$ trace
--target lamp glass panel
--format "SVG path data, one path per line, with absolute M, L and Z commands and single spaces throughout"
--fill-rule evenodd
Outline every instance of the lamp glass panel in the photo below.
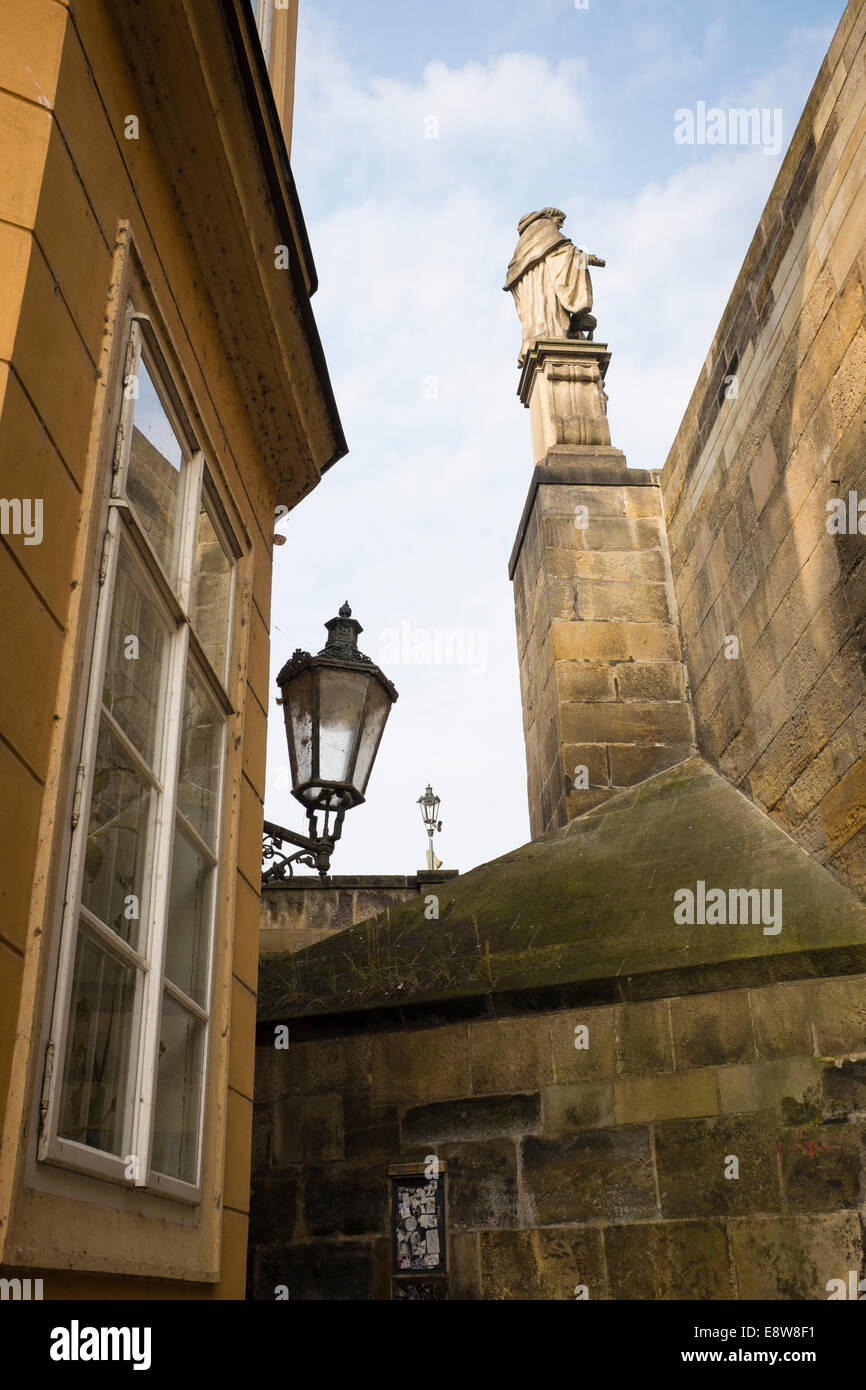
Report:
M 283 696 L 287 731 L 295 757 L 297 783 L 303 783 L 312 777 L 313 723 L 313 673 L 308 669 L 296 676 L 284 689 Z
M 390 710 L 391 699 L 378 680 L 372 679 L 364 727 L 361 738 L 354 772 L 353 781 L 360 793 L 364 795 L 377 748 L 379 739 Z
M 319 689 L 319 780 L 324 783 L 345 782 L 348 777 L 348 768 L 362 714 L 364 699 L 371 678 L 365 670 L 350 671 L 320 667 L 318 671 Z

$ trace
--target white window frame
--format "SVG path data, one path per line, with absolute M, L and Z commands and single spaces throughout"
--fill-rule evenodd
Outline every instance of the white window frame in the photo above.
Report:
M 227 672 L 215 672 L 191 625 L 189 613 L 196 527 L 202 502 L 231 565 L 227 611 L 227 642 L 230 646 L 242 548 L 220 502 L 213 478 L 191 427 L 150 319 L 130 305 L 119 417 L 112 458 L 112 482 L 101 556 L 96 619 L 73 815 L 73 828 L 56 984 L 46 1062 L 37 1157 L 40 1161 L 191 1203 L 200 1202 L 211 1032 L 210 1025 L 229 717 L 235 713 L 226 688 Z M 168 714 L 160 756 L 161 778 L 147 777 L 157 789 L 149 834 L 151 848 L 145 873 L 149 897 L 140 921 L 136 951 L 83 907 L 81 898 L 97 742 L 101 720 L 109 718 L 101 705 L 121 536 L 133 552 L 146 580 L 144 587 L 168 624 L 171 632 L 163 701 Z M 108 946 L 113 959 L 137 968 L 123 1129 L 125 1154 L 118 1156 L 58 1134 L 75 959 L 81 920 Z M 180 560 L 178 579 L 172 583 L 125 495 L 135 398 L 122 389 L 136 374 L 142 359 L 183 449 L 177 525 Z M 162 1000 L 165 991 L 203 1026 L 195 1182 L 190 1182 L 152 1169 L 153 1124 Z M 202 1005 L 164 977 L 172 846 L 179 823 L 190 842 L 213 863 Z M 177 806 L 186 674 L 192 668 L 223 721 L 214 846 L 207 845 Z M 112 731 L 144 775 L 144 760 L 112 720 Z

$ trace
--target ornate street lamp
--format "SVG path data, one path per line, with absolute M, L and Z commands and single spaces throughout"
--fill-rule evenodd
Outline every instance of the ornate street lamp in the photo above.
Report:
M 442 823 L 438 818 L 438 812 L 440 804 L 440 798 L 433 793 L 432 786 L 428 784 L 424 793 L 418 800 L 429 841 L 427 853 L 428 870 L 432 872 L 441 866 L 441 861 L 435 856 L 433 848 L 433 838 L 434 832 L 442 832 Z
M 346 602 L 327 624 L 328 642 L 316 656 L 298 648 L 277 677 L 284 714 L 294 796 L 305 806 L 310 834 L 306 837 L 266 821 L 264 827 L 263 858 L 273 861 L 263 869 L 263 883 L 291 876 L 294 861 L 316 868 L 323 879 L 327 876 L 335 843 L 340 838 L 345 811 L 362 803 L 387 718 L 398 692 L 376 664 L 357 649 L 357 637 L 363 630 Z M 287 857 L 282 852 L 283 841 L 301 848 Z

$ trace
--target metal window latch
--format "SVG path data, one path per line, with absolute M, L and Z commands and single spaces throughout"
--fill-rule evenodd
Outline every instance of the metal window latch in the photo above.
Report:
M 85 775 L 85 766 L 82 762 L 77 768 L 73 801 L 71 824 L 73 829 L 77 827 L 80 817 Z
M 99 586 L 101 587 L 104 583 L 107 575 L 109 554 L 109 550 L 111 539 L 110 531 L 107 528 L 103 540 L 99 572 Z

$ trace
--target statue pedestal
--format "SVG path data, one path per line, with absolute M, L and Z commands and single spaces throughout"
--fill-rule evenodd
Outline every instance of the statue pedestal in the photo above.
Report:
M 535 463 L 542 463 L 551 448 L 564 445 L 610 448 L 611 442 L 604 389 L 604 381 L 610 358 L 607 344 L 578 339 L 546 339 L 537 341 L 526 355 L 518 387 L 518 397 L 530 411 L 532 436 Z

